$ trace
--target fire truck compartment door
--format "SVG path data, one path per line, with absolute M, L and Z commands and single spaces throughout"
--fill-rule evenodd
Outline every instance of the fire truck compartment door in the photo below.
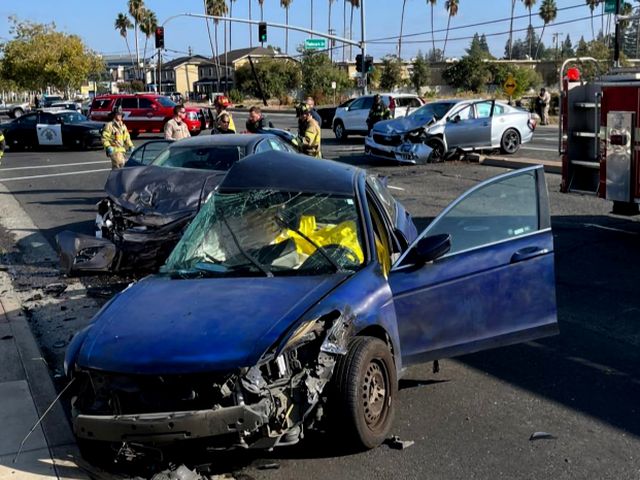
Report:
M 632 151 L 635 120 L 635 112 L 612 111 L 607 114 L 606 157 L 606 200 L 626 202 L 631 202 Z

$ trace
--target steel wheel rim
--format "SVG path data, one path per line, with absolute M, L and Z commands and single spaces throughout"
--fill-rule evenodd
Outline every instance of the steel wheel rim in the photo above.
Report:
M 517 133 L 513 132 L 508 132 L 506 136 L 505 137 L 505 150 L 508 152 L 513 152 L 517 148 L 518 142 L 518 137 Z
M 362 400 L 365 422 L 369 428 L 374 429 L 384 422 L 387 416 L 387 411 L 389 396 L 389 377 L 384 363 L 379 360 L 372 360 L 367 367 L 365 373 L 362 386 Z

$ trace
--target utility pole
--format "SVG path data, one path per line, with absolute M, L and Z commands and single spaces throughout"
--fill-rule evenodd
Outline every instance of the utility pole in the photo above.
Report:
M 560 34 L 556 32 L 552 34 L 553 40 L 555 43 L 555 54 L 556 62 L 558 59 L 558 46 L 559 36 Z
M 365 96 L 368 92 L 368 88 L 367 84 L 368 76 L 365 70 L 366 56 L 366 45 L 365 40 L 366 36 L 365 29 L 365 0 L 361 0 L 360 10 L 361 22 L 361 60 L 362 64 L 361 67 L 361 71 L 363 83 L 363 93 Z
M 621 0 L 616 0 L 615 17 L 615 32 L 614 43 L 615 41 L 614 48 L 614 67 L 616 68 L 620 67 L 620 61 L 619 63 L 620 53 L 620 38 L 621 34 L 620 29 L 620 20 L 618 17 L 621 11 Z
M 333 64 L 333 52 L 335 45 L 335 40 L 331 39 L 330 41 L 329 39 L 330 59 Z M 328 34 L 330 35 L 334 35 L 336 34 L 336 30 L 332 28 L 328 30 Z

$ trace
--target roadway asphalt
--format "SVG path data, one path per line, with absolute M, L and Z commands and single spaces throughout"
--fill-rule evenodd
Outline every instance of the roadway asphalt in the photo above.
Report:
M 190 461 L 211 464 L 212 472 L 236 472 L 236 478 L 275 479 L 322 478 L 425 479 L 477 478 L 640 479 L 640 336 L 638 288 L 640 272 L 632 267 L 640 264 L 640 223 L 637 218 L 611 216 L 609 203 L 595 197 L 559 194 L 560 176 L 547 174 L 555 243 L 558 314 L 561 331 L 560 336 L 441 362 L 441 373 L 433 375 L 430 364 L 411 368 L 401 383 L 393 434 L 417 443 L 403 452 L 385 446 L 365 453 L 347 454 L 323 437 L 314 437 L 298 447 L 267 452 L 208 455 Z M 91 234 L 96 202 L 103 196 L 102 190 L 110 165 L 102 152 L 30 151 L 7 154 L 0 169 L 0 181 L 48 241 L 63 228 Z M 324 155 L 341 161 L 369 167 L 371 171 L 387 176 L 395 194 L 423 226 L 451 201 L 479 181 L 505 171 L 499 168 L 459 162 L 412 167 L 389 165 L 367 165 L 360 137 L 338 145 L 329 131 L 324 131 Z M 68 330 L 45 320 L 32 323 L 53 372 L 60 369 L 62 350 L 53 344 L 67 339 Z M 519 156 L 556 160 L 557 130 L 543 126 Z M 74 298 L 68 298 L 67 325 L 76 329 L 87 323 L 94 308 L 73 308 Z M 87 290 L 75 296 L 86 295 L 93 284 L 122 282 L 122 278 L 81 279 Z M 294 120 L 288 116 L 270 115 L 278 127 L 295 128 Z M 31 274 L 56 279 L 52 259 L 43 259 L 50 267 Z M 261 465 L 273 461 L 279 465 L 279 470 L 262 470 Z M 531 439 L 534 432 L 546 432 L 553 438 Z M 236 122 L 243 123 L 242 115 L 236 115 Z M 13 260 L 20 264 L 19 253 Z

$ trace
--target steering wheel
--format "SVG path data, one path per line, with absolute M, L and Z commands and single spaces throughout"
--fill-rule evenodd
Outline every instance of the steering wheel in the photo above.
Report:
M 360 266 L 360 261 L 354 250 L 339 244 L 331 244 L 323 247 L 324 251 L 342 268 L 351 268 Z M 301 270 L 307 269 L 312 270 L 322 269 L 322 268 L 327 266 L 329 263 L 322 253 L 317 249 L 306 259 L 300 267 Z

